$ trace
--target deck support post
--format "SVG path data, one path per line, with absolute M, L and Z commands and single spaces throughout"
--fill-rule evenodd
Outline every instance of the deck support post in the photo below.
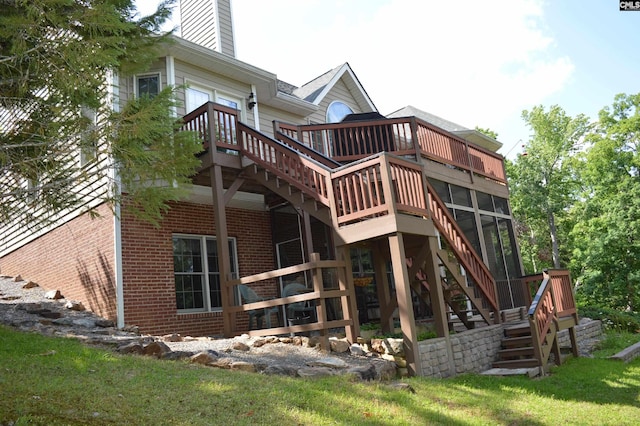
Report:
M 345 333 L 347 338 L 351 343 L 355 343 L 360 333 L 360 325 L 358 321 L 355 291 L 351 267 L 351 259 L 348 245 L 336 247 L 336 256 L 337 260 L 343 261 L 345 266 L 338 268 L 338 275 L 339 289 L 347 292 L 347 297 L 341 297 L 341 306 L 343 315 L 343 319 L 351 321 L 351 325 L 345 326 Z
M 390 250 L 393 273 L 395 281 L 398 306 L 398 310 L 403 337 L 405 354 L 408 372 L 410 376 L 418 375 L 422 371 L 418 367 L 420 363 L 420 357 L 417 339 L 417 335 L 411 294 L 410 281 L 406 265 L 406 257 L 402 232 L 388 236 Z
M 438 255 L 438 241 L 436 236 L 430 236 L 428 239 L 428 246 L 427 255 L 425 263 L 427 279 L 429 285 L 434 319 L 437 335 L 445 339 L 449 361 L 449 368 L 451 375 L 455 375 L 455 369 L 453 349 L 451 343 L 448 324 L 446 304 L 440 276 L 440 269 Z
M 235 331 L 235 317 L 230 313 L 228 308 L 235 304 L 232 287 L 231 289 L 226 283 L 231 279 L 231 263 L 228 241 L 228 233 L 222 172 L 222 166 L 215 164 L 210 170 L 213 199 L 214 218 L 216 233 L 216 241 L 219 263 L 222 308 L 223 316 L 223 332 L 226 337 L 232 337 L 233 331 Z M 215 151 L 215 146 L 211 146 L 209 151 Z M 211 156 L 215 158 L 215 154 Z
M 389 280 L 386 272 L 387 264 L 386 260 L 383 255 L 378 242 L 373 242 L 372 246 L 376 286 L 380 312 L 380 321 L 381 331 L 384 333 L 392 332 L 394 327 L 393 320 L 393 315 L 396 305 L 391 299 Z

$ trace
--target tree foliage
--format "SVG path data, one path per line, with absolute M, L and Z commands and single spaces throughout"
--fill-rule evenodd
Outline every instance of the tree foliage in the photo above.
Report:
M 547 110 L 542 106 L 536 106 L 530 111 L 524 111 L 522 115 L 524 120 L 533 131 L 533 136 L 525 145 L 525 153 L 507 165 L 511 194 L 511 202 L 515 218 L 520 224 L 520 239 L 525 255 L 524 260 L 532 260 L 525 265 L 536 268 L 552 266 L 558 268 L 563 262 L 560 256 L 561 225 L 565 219 L 566 209 L 571 206 L 576 195 L 578 187 L 571 157 L 579 148 L 588 127 L 588 119 L 582 115 L 573 118 L 567 115 L 563 109 L 556 105 Z M 537 265 L 535 259 L 541 261 Z
M 158 55 L 163 44 L 169 41 L 169 33 L 161 33 L 160 28 L 170 15 L 171 0 L 161 3 L 153 15 L 139 17 L 131 0 L 0 0 L 2 7 L 0 19 L 0 192 L 2 199 L 0 210 L 0 225 L 16 221 L 36 222 L 81 205 L 88 195 L 99 196 L 102 201 L 120 202 L 120 191 L 111 189 L 121 181 L 139 212 L 148 219 L 157 220 L 167 201 L 179 197 L 181 183 L 186 183 L 196 164 L 197 144 L 190 133 L 174 133 L 179 123 L 172 114 L 175 104 L 173 88 L 167 88 L 154 98 L 135 99 L 119 109 L 116 87 L 112 83 L 148 69 Z
M 587 301 L 623 309 L 637 310 L 640 299 L 640 155 L 638 151 L 640 143 L 640 95 L 616 95 L 613 105 L 602 110 L 596 127 L 589 137 L 590 148 L 581 157 L 580 175 L 583 186 L 582 197 L 571 212 L 576 222 L 572 232 L 573 246 L 572 268 L 580 279 L 579 296 Z

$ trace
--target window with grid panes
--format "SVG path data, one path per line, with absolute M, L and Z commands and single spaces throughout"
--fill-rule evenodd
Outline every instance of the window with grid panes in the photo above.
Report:
M 222 305 L 218 256 L 217 250 L 216 239 L 212 237 L 200 236 L 181 236 L 173 236 L 174 273 L 176 297 L 176 306 L 179 311 L 190 312 L 219 310 Z M 229 238 L 229 250 L 231 258 L 231 270 L 233 277 L 237 277 L 237 255 L 235 239 Z

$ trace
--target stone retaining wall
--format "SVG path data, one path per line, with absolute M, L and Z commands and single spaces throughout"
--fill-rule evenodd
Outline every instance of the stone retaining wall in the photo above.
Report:
M 430 339 L 419 343 L 420 363 L 421 376 L 440 378 L 469 372 L 480 372 L 490 368 L 492 362 L 496 360 L 498 351 L 504 334 L 502 325 L 494 325 L 450 335 L 453 354 L 453 372 L 450 365 L 445 338 Z
M 625 362 L 629 362 L 639 356 L 640 356 L 640 342 L 630 346 L 610 357 L 610 359 L 617 360 Z
M 418 365 L 418 374 L 428 377 L 441 378 L 469 372 L 480 372 L 490 369 L 492 362 L 498 359 L 498 352 L 501 348 L 501 342 L 504 335 L 504 325 L 494 325 L 462 332 L 450 336 L 453 355 L 453 366 L 450 365 L 445 338 L 429 339 L 418 343 L 420 358 Z M 598 339 L 602 336 L 602 326 L 600 321 L 590 320 L 584 320 L 576 328 L 578 343 L 579 348 L 584 343 Z M 570 346 L 568 330 L 564 330 L 559 333 L 559 346 Z M 640 355 L 640 346 L 637 351 Z
M 586 342 L 587 340 L 600 339 L 603 333 L 601 320 L 583 319 L 576 327 L 576 331 L 579 347 L 581 346 L 581 342 Z M 569 334 L 569 330 L 561 330 L 558 334 L 559 347 L 570 347 L 571 345 Z

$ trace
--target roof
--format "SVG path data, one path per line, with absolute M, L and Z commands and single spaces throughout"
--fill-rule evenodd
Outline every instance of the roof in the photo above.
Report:
M 362 106 L 366 105 L 369 110 L 377 111 L 375 105 L 358 79 L 348 63 L 345 63 L 332 69 L 317 77 L 309 82 L 294 90 L 293 95 L 302 99 L 315 105 L 319 105 L 320 103 L 338 81 L 342 80 L 350 91 L 357 103 Z
M 463 126 L 417 108 L 409 105 L 389 114 L 387 118 L 393 118 L 414 116 L 422 120 L 434 125 L 455 135 L 467 141 L 478 145 L 491 151 L 496 152 L 502 147 L 502 143 L 495 139 L 485 134 L 474 129 L 470 129 Z

